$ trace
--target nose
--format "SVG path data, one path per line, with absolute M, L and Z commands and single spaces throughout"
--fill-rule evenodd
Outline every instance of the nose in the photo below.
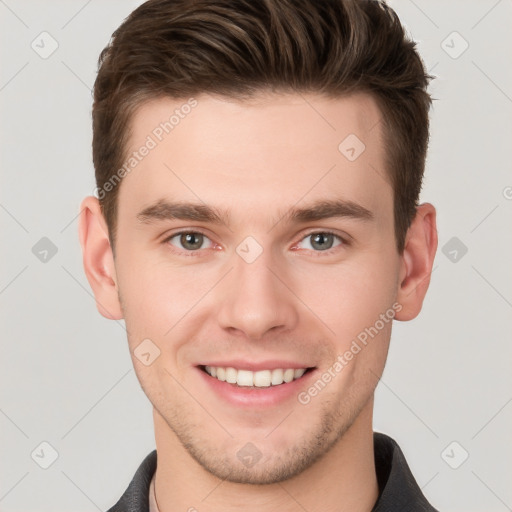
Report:
M 248 263 L 235 252 L 233 256 L 233 270 L 229 273 L 229 277 L 217 291 L 220 308 L 218 315 L 218 321 L 221 327 L 229 331 L 233 334 L 242 334 L 249 339 L 256 340 L 262 339 L 268 331 L 286 331 L 294 329 L 298 322 L 298 299 L 289 288 L 287 276 L 282 264 L 278 268 L 269 251 L 264 251 L 255 261 Z

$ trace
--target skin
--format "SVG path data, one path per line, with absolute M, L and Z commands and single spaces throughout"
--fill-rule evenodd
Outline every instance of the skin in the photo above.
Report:
M 156 497 L 160 510 L 232 511 L 298 510 L 299 504 L 308 511 L 370 511 L 379 495 L 374 463 L 372 422 L 374 390 L 383 371 L 390 343 L 391 321 L 307 404 L 300 404 L 295 395 L 279 405 L 255 409 L 234 407 L 215 394 L 198 373 L 197 363 L 235 358 L 254 360 L 282 359 L 306 362 L 320 373 L 327 370 L 359 334 L 396 303 L 401 307 L 394 319 L 405 321 L 417 317 L 428 287 L 437 244 L 436 211 L 430 203 L 421 204 L 408 231 L 404 253 L 397 253 L 394 234 L 392 190 L 386 178 L 379 107 L 371 96 L 360 93 L 333 100 L 317 95 L 272 94 L 261 94 L 246 102 L 206 95 L 197 96 L 198 105 L 121 181 L 115 260 L 97 198 L 90 196 L 83 199 L 79 230 L 85 271 L 101 314 L 110 319 L 125 319 L 131 355 L 138 380 L 153 406 L 158 465 L 155 479 Z M 167 219 L 151 223 L 139 222 L 137 213 L 162 198 L 175 201 L 192 201 L 231 211 L 229 225 Z M 341 199 L 356 202 L 372 212 L 374 219 L 330 218 L 299 224 L 287 223 L 282 214 L 320 199 Z M 129 151 L 138 149 L 155 127 L 184 102 L 160 98 L 141 106 L 134 116 Z M 366 150 L 352 163 L 337 149 L 341 141 L 352 132 L 366 144 Z M 249 235 L 264 249 L 260 256 L 249 265 L 235 249 Z M 147 337 L 159 348 L 161 355 L 146 367 L 133 352 Z M 168 237 L 182 229 L 206 234 L 200 249 L 190 249 L 178 236 L 167 242 Z M 250 469 L 241 464 L 236 453 L 250 441 L 263 456 Z M 332 248 L 323 252 L 310 233 L 332 231 L 351 243 L 332 237 Z

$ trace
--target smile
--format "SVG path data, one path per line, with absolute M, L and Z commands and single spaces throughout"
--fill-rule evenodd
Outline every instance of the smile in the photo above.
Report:
M 266 388 L 281 385 L 284 383 L 288 383 L 301 378 L 307 372 L 309 368 L 290 369 L 291 368 L 282 368 L 254 371 L 238 369 L 231 367 L 206 366 L 201 367 L 205 372 L 212 377 L 222 382 L 226 382 L 241 387 L 253 387 Z

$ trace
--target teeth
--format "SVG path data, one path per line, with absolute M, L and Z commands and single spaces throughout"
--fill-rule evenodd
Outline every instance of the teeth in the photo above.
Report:
M 237 373 L 238 373 L 236 369 L 231 367 L 227 367 L 226 370 L 225 374 L 226 376 L 226 382 L 234 384 L 237 380 Z
M 271 384 L 271 378 L 272 372 L 269 370 L 261 370 L 263 371 L 251 372 L 247 372 L 249 373 L 253 373 L 253 380 L 254 386 L 259 387 L 269 387 Z
M 300 378 L 305 372 L 307 370 L 303 369 L 297 369 L 295 370 L 294 371 L 294 379 Z
M 263 370 L 254 372 L 247 370 L 238 370 L 232 367 L 221 367 L 205 366 L 205 371 L 211 376 L 216 378 L 221 381 L 225 381 L 243 387 L 261 387 L 261 388 L 279 385 L 290 382 L 303 376 L 307 368 L 295 369 L 285 369 Z
M 252 386 L 253 384 L 253 372 L 245 370 L 238 370 L 236 378 L 236 383 L 240 386 Z
M 284 381 L 283 377 L 284 371 L 285 370 L 280 369 L 276 369 L 272 371 L 272 375 L 271 380 L 272 385 L 278 385 L 283 383 Z
M 284 372 L 284 377 L 283 375 L 284 382 L 288 383 L 292 381 L 294 377 L 294 370 L 292 369 L 286 369 Z

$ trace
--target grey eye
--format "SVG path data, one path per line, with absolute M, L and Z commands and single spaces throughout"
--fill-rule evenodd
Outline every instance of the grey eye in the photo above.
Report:
M 197 232 L 182 232 L 176 234 L 169 239 L 170 243 L 179 249 L 184 249 L 188 251 L 195 251 L 202 248 L 205 241 L 210 241 L 207 237 L 201 233 Z
M 304 238 L 301 242 L 302 243 L 305 241 L 310 240 L 309 247 L 304 247 L 307 249 L 311 249 L 315 251 L 325 251 L 330 249 L 342 243 L 342 239 L 337 235 L 333 233 L 325 232 L 317 232 L 315 233 L 311 233 Z M 336 238 L 340 242 L 334 246 Z

